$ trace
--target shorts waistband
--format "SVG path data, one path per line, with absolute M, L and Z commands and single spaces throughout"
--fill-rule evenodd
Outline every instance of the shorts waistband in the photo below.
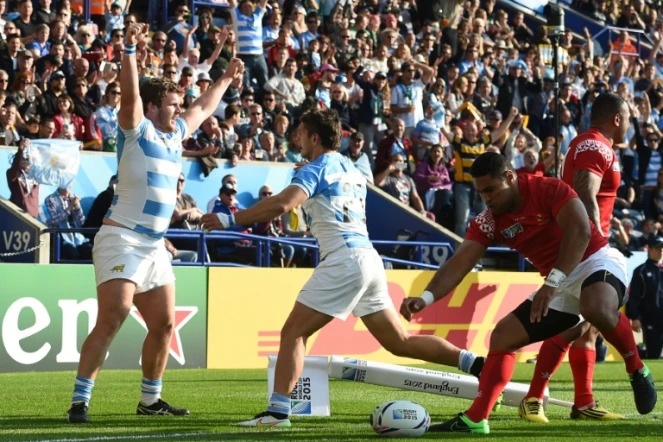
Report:
M 163 239 L 157 239 L 147 236 L 125 227 L 121 227 L 105 224 L 103 224 L 99 230 L 99 233 L 108 233 L 124 235 L 139 239 L 142 241 L 148 241 L 153 243 L 157 243 Z

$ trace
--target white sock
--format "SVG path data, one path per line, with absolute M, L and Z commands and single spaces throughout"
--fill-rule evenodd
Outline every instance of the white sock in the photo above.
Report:
M 162 380 L 149 380 L 143 377 L 141 385 L 141 403 L 144 405 L 149 406 L 155 403 L 160 399 L 160 395 L 162 388 Z

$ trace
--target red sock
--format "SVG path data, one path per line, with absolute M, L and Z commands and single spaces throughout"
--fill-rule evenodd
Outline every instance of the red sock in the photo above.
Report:
M 558 336 L 556 336 L 543 342 L 540 348 L 532 380 L 526 398 L 535 397 L 539 399 L 543 399 L 545 390 L 551 377 L 559 367 L 571 345 Z
M 626 367 L 626 371 L 630 374 L 645 367 L 639 356 L 638 350 L 635 342 L 629 319 L 622 313 L 620 313 L 620 318 L 616 327 L 612 330 L 608 332 L 602 332 L 603 338 L 614 346 L 624 359 Z
M 515 353 L 502 351 L 490 351 L 485 361 L 479 383 L 478 394 L 473 403 L 465 414 L 471 421 L 477 423 L 484 419 L 487 419 L 493 406 L 509 381 L 512 377 L 515 365 Z
M 586 407 L 594 402 L 592 387 L 593 376 L 596 357 L 596 353 L 595 349 L 585 348 L 578 348 L 572 347 L 569 352 L 569 359 L 570 365 L 573 375 L 575 396 L 574 403 L 577 408 Z

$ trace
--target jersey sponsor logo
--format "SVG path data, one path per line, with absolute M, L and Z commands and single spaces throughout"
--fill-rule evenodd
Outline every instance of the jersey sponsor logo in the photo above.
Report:
M 477 216 L 474 220 L 477 224 L 482 233 L 483 233 L 490 239 L 494 239 L 495 226 L 495 222 L 490 211 L 486 209 Z
M 523 232 L 523 227 L 521 223 L 517 223 L 502 231 L 501 234 L 506 238 L 513 238 L 519 233 Z
M 581 152 L 594 151 L 604 156 L 607 162 L 611 162 L 614 158 L 614 154 L 613 149 L 601 141 L 588 139 L 580 142 L 576 147 L 574 157 L 574 161 L 578 156 Z

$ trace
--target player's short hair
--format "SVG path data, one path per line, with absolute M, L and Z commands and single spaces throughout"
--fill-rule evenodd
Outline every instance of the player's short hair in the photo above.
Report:
M 492 152 L 485 152 L 476 158 L 470 169 L 470 173 L 473 178 L 483 177 L 484 176 L 489 175 L 493 178 L 503 178 L 506 171 L 510 169 L 509 164 L 504 156 L 500 154 Z
M 168 93 L 181 93 L 180 87 L 174 82 L 168 79 L 162 78 L 152 78 L 145 81 L 140 85 L 140 96 L 143 103 L 143 110 L 145 114 L 148 108 L 148 104 L 152 104 L 158 108 L 162 106 L 164 99 Z
M 329 109 L 323 110 L 315 109 L 307 112 L 301 117 L 301 122 L 306 128 L 309 134 L 317 134 L 320 139 L 320 143 L 325 149 L 332 150 L 338 150 L 340 146 L 342 137 L 342 125 L 336 110 Z
M 601 125 L 613 119 L 616 114 L 629 114 L 629 108 L 625 100 L 618 94 L 612 92 L 608 92 L 599 95 L 593 102 L 591 110 L 591 119 L 590 123 L 592 126 Z

